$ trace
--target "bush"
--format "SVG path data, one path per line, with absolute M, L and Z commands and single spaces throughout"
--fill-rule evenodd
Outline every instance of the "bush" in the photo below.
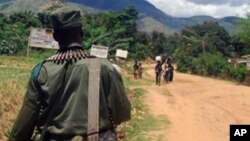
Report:
M 182 52 L 180 51 L 179 50 L 176 54 L 176 58 L 177 62 L 176 60 L 177 67 L 177 71 L 184 72 L 188 72 L 192 69 L 190 68 L 194 69 L 193 66 L 194 62 L 193 64 L 194 59 L 193 61 L 194 58 L 187 56 Z
M 236 72 L 237 74 L 235 79 L 238 81 L 242 82 L 243 81 L 244 81 L 248 71 L 247 70 L 245 66 L 244 65 L 240 65 L 237 69 L 236 67 Z
M 18 49 L 17 45 L 14 43 L 11 44 L 11 43 L 5 40 L 0 40 L 0 54 L 7 54 L 12 55 L 17 53 Z
M 248 72 L 246 68 L 246 66 L 242 65 L 242 64 L 236 67 L 233 67 L 235 66 L 228 64 L 230 65 L 225 66 L 224 70 L 227 77 L 228 78 L 236 80 L 240 82 L 244 81 Z
M 224 66 L 228 64 L 228 63 L 222 56 L 215 54 L 214 54 L 207 53 L 203 55 L 199 55 L 198 59 L 197 57 L 197 65 L 199 65 L 200 72 L 199 70 L 198 73 L 198 74 L 212 76 L 219 76 L 221 74 L 224 67 Z
M 237 67 L 235 67 L 227 62 L 227 60 L 220 55 L 218 54 L 205 53 L 207 54 L 202 54 L 197 57 L 199 58 L 189 57 L 191 56 L 186 56 L 182 54 L 178 54 L 177 60 L 178 58 L 177 65 L 177 70 L 181 72 L 190 72 L 194 74 L 209 76 L 214 76 L 223 78 L 236 80 L 240 82 L 244 81 L 245 78 L 247 74 L 247 71 L 246 66 L 242 65 L 240 65 Z

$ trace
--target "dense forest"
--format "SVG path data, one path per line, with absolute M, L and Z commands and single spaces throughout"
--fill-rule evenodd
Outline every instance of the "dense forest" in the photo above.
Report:
M 240 81 L 243 81 L 247 73 L 246 66 L 240 65 L 237 67 L 230 65 L 227 60 L 229 58 L 237 58 L 250 53 L 250 16 L 243 18 L 239 21 L 240 30 L 235 36 L 230 36 L 225 29 L 216 22 L 206 22 L 197 25 L 185 27 L 180 33 L 176 33 L 170 36 L 163 33 L 154 31 L 150 34 L 137 31 L 137 25 L 136 21 L 138 17 L 138 11 L 133 7 L 128 7 L 118 12 L 92 13 L 84 13 L 82 21 L 84 33 L 84 38 L 83 47 L 88 52 L 92 44 L 108 46 L 109 48 L 109 56 L 114 56 L 117 49 L 129 50 L 129 59 L 134 60 L 143 60 L 148 57 L 153 58 L 156 56 L 160 55 L 164 58 L 169 57 L 173 57 L 178 71 L 196 74 L 233 79 Z M 24 55 L 27 49 L 29 32 L 31 27 L 51 27 L 50 14 L 49 12 L 45 12 L 36 14 L 29 12 L 23 12 L 10 15 L 0 15 L 0 54 L 17 55 Z

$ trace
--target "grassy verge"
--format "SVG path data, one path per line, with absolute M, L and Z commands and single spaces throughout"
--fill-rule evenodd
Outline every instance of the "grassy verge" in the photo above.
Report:
M 0 140 L 7 140 L 7 136 L 10 134 L 10 130 L 18 112 L 19 108 L 22 103 L 24 94 L 25 94 L 26 89 L 28 80 L 30 76 L 30 73 L 35 64 L 41 61 L 42 60 L 38 58 L 34 58 L 29 60 L 28 61 L 26 57 L 16 57 L 4 56 L 0 56 L 0 100 L 1 98 L 0 107 Z
M 153 135 L 147 134 L 150 132 L 160 130 L 161 128 L 165 128 L 169 123 L 169 122 L 166 117 L 155 117 L 148 112 L 147 108 L 143 105 L 142 100 L 143 102 L 143 97 L 145 96 L 146 92 L 145 90 L 141 88 L 137 88 L 131 89 L 131 87 L 142 86 L 142 85 L 147 86 L 149 85 L 147 84 L 153 84 L 149 81 L 140 82 L 142 81 L 140 80 L 135 80 L 132 78 L 127 76 L 125 77 L 124 78 L 124 82 L 127 90 L 128 96 L 130 99 L 132 106 L 132 117 L 131 121 L 121 125 L 121 129 L 122 128 L 126 130 L 126 137 L 123 141 L 154 141 L 152 140 L 158 141 L 162 141 L 162 135 Z
M 123 77 L 124 82 L 126 87 L 134 87 L 147 86 L 153 83 L 154 83 L 154 81 L 150 79 L 147 78 L 149 78 L 149 74 L 146 71 L 146 69 L 144 69 L 142 75 L 143 79 L 139 79 L 135 80 L 133 77 L 133 69 L 132 67 L 128 67 L 126 71 L 127 71 L 127 75 Z

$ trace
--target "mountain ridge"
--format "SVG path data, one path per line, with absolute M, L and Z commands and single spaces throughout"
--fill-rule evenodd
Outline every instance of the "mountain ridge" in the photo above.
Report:
M 188 17 L 174 17 L 164 13 L 146 0 L 93 0 L 89 1 L 75 0 L 65 0 L 65 2 L 70 3 L 76 6 L 86 10 L 84 11 L 90 12 L 88 11 L 94 12 L 96 8 L 100 11 L 119 11 L 124 8 L 128 6 L 135 6 L 139 13 L 139 18 L 137 23 L 143 24 L 146 29 L 148 27 L 144 25 L 153 24 L 150 30 L 141 28 L 140 30 L 144 31 L 150 31 L 154 30 L 161 31 L 170 31 L 167 34 L 174 32 L 179 32 L 184 27 L 190 25 L 201 24 L 205 21 L 216 21 L 228 31 L 230 35 L 236 34 L 238 28 L 237 23 L 238 17 L 231 16 L 227 17 L 219 18 L 215 18 L 210 16 L 204 15 Z M 3 9 L 6 11 L 14 11 L 14 9 L 18 7 L 22 10 L 24 9 L 28 10 L 32 9 L 32 5 L 31 6 L 27 6 L 31 4 L 35 5 L 34 0 L 0 0 L 0 10 Z M 10 4 L 1 9 L 1 5 L 8 3 Z M 26 4 L 26 8 L 22 8 L 21 5 L 25 5 Z M 11 8 L 16 4 L 15 8 L 12 9 Z M 33 10 L 37 10 L 37 4 L 35 9 Z M 137 26 L 139 27 L 143 27 L 142 25 Z M 142 23 L 147 21 L 148 23 Z M 44 2 L 47 0 L 43 0 Z

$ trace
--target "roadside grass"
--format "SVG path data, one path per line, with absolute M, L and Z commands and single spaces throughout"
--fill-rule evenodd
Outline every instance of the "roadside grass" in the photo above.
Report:
M 0 105 L 0 123 L 2 128 L 0 128 L 0 139 L 5 137 L 8 136 L 11 127 L 18 111 L 19 107 L 21 104 L 27 83 L 30 72 L 27 70 L 12 68 L 1 68 L 0 71 L 0 96 L 1 100 Z
M 0 105 L 0 140 L 6 140 L 10 133 L 10 131 L 23 100 L 23 97 L 25 93 L 27 86 L 28 80 L 30 76 L 31 71 L 35 64 L 41 61 L 41 59 L 39 59 L 33 58 L 32 61 L 28 61 L 26 57 L 18 56 L 0 56 L 0 100 L 1 98 Z
M 126 76 L 122 78 L 124 79 L 123 80 L 124 82 L 126 87 L 134 87 L 147 86 L 154 83 L 154 81 L 143 79 L 138 79 L 136 80 L 132 77 L 134 76 Z
M 126 123 L 121 125 L 120 128 L 124 129 L 126 131 L 126 135 L 125 139 L 122 140 L 125 141 L 162 141 L 163 136 L 161 135 L 149 135 L 148 132 L 156 131 L 167 127 L 170 123 L 167 119 L 167 117 L 163 117 L 159 116 L 160 117 L 155 117 L 148 112 L 148 110 L 142 102 L 146 92 L 145 90 L 141 88 L 137 88 L 131 89 L 131 87 L 133 87 L 152 84 L 150 81 L 144 80 L 145 82 L 143 83 L 127 76 L 124 76 L 124 81 L 128 96 L 131 102 L 132 108 L 131 117 L 132 117 L 130 121 Z

